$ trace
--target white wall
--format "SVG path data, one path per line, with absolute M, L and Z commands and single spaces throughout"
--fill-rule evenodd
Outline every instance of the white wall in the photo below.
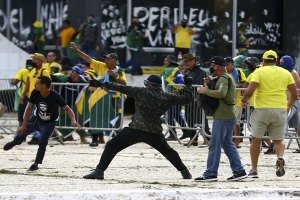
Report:
M 18 47 L 11 42 L 4 36 L 0 33 L 0 62 L 1 60 L 0 69 L 0 79 L 5 79 L 9 78 L 10 79 L 14 77 L 18 71 L 20 69 L 25 67 L 26 60 L 29 58 L 29 54 Z

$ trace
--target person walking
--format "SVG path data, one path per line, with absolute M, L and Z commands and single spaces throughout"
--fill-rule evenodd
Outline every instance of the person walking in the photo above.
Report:
M 218 181 L 218 170 L 220 162 L 221 152 L 222 147 L 224 151 L 229 160 L 231 169 L 234 174 L 226 180 L 231 181 L 235 181 L 243 179 L 247 177 L 244 167 L 242 165 L 240 157 L 232 138 L 236 119 L 235 102 L 236 95 L 235 94 L 236 89 L 236 85 L 234 80 L 232 76 L 226 72 L 226 63 L 223 57 L 219 56 L 215 56 L 209 61 L 210 67 L 210 71 L 213 77 L 219 77 L 214 90 L 209 89 L 206 84 L 197 91 L 202 94 L 219 99 L 219 105 L 216 110 L 213 114 L 213 119 L 212 132 L 210 140 L 209 151 L 207 161 L 207 168 L 203 175 L 195 179 L 195 181 L 205 182 L 214 181 Z
M 260 146 L 266 130 L 267 131 L 271 140 L 273 140 L 275 152 L 277 156 L 276 167 L 276 174 L 279 178 L 285 174 L 285 168 L 284 170 L 285 161 L 283 158 L 285 146 L 284 141 L 286 121 L 287 121 L 287 113 L 297 98 L 298 95 L 295 83 L 290 72 L 280 67 L 276 66 L 277 60 L 277 52 L 270 50 L 264 53 L 262 58 L 263 60 L 263 66 L 255 70 L 252 75 L 250 83 L 245 92 L 242 100 L 244 108 L 255 91 L 254 98 L 254 110 L 250 116 L 252 140 L 251 141 L 250 152 L 252 167 L 250 171 L 249 176 L 254 178 L 258 178 L 258 160 L 260 153 Z M 286 92 L 287 88 L 290 93 L 290 96 L 287 103 L 287 97 Z

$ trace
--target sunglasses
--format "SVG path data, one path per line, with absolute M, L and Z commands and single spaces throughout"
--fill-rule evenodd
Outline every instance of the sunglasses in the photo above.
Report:
M 151 83 L 152 85 L 161 86 L 160 84 L 154 83 L 147 80 L 144 80 L 144 84 L 146 87 L 148 83 Z

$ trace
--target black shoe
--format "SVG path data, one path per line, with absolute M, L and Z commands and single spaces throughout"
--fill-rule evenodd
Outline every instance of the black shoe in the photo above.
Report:
M 167 138 L 166 136 L 166 140 L 169 141 L 176 141 L 177 139 L 172 135 L 174 134 L 170 134 Z
M 203 176 L 196 178 L 195 181 L 206 182 L 210 182 L 217 181 L 218 180 L 217 176 Z
M 183 178 L 184 179 L 191 179 L 192 177 L 192 175 L 190 173 L 188 169 L 184 169 L 186 170 L 182 170 L 180 171 Z
M 98 146 L 98 142 L 93 142 L 88 145 L 92 147 L 94 146 Z
M 88 145 L 92 147 L 94 146 L 98 146 L 98 134 L 93 134 L 92 137 L 92 142 Z
M 266 152 L 263 153 L 265 154 L 275 154 L 275 152 L 273 148 L 269 148 Z
M 276 175 L 279 177 L 283 176 L 285 173 L 284 167 L 285 163 L 284 159 L 282 158 L 278 158 L 276 162 Z
M 16 144 L 12 141 L 13 142 L 9 142 L 2 148 L 6 151 L 7 151 L 14 147 L 15 145 Z
M 38 145 L 39 141 L 39 139 L 34 137 L 27 143 L 30 145 Z
M 91 172 L 91 173 L 84 176 L 82 177 L 85 179 L 104 179 L 104 171 L 100 169 L 97 169 L 97 168 L 92 171 L 94 172 Z
M 236 174 L 235 174 L 227 179 L 229 181 L 237 181 L 248 177 L 247 173 L 244 171 L 241 172 Z
M 31 167 L 26 171 L 29 172 L 35 172 L 39 170 L 37 169 L 39 169 L 37 165 L 32 164 Z

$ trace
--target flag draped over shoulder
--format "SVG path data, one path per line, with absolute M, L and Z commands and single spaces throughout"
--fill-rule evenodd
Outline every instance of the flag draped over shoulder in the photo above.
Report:
M 88 101 L 90 117 L 90 127 L 93 128 L 108 128 L 108 130 L 114 126 L 119 116 L 112 104 L 112 95 L 110 94 L 108 89 L 97 88 L 97 90 L 92 93 Z M 99 132 L 99 130 L 92 130 L 93 134 Z

